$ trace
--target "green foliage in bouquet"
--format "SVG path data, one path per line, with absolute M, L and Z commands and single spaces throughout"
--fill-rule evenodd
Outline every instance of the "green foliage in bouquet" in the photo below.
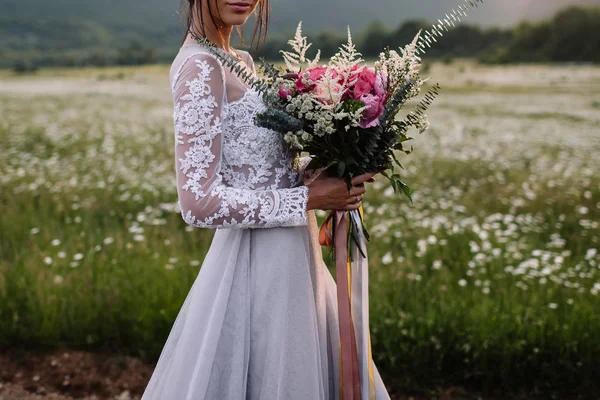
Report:
M 255 120 L 257 125 L 269 129 L 282 133 L 290 131 L 298 131 L 304 129 L 304 122 L 301 120 L 292 116 L 281 110 L 276 108 L 268 108 L 265 112 L 257 114 Z

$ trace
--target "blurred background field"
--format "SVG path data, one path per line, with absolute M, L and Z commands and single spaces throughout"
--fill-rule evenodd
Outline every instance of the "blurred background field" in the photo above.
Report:
M 442 84 L 443 92 L 430 111 L 432 129 L 414 140 L 415 153 L 404 157 L 406 180 L 415 188 L 414 205 L 390 193 L 381 180 L 372 187 L 365 201 L 368 225 L 373 237 L 370 244 L 372 332 L 375 360 L 394 393 L 435 393 L 439 388 L 464 387 L 477 393 L 504 393 L 508 399 L 520 393 L 542 398 L 597 398 L 597 378 L 600 373 L 600 224 L 600 68 L 592 66 L 483 66 L 471 61 L 429 64 L 429 74 Z M 137 68 L 54 69 L 27 77 L 4 71 L 0 80 L 0 172 L 2 215 L 0 222 L 0 344 L 3 348 L 44 350 L 58 346 L 132 355 L 150 362 L 155 360 L 206 253 L 213 231 L 188 228 L 176 210 L 171 107 L 166 65 Z
M 469 17 L 483 25 L 467 24 L 449 33 L 425 59 L 425 74 L 442 85 L 442 93 L 430 109 L 431 129 L 413 140 L 414 154 L 402 157 L 405 178 L 415 191 L 413 204 L 395 195 L 380 180 L 369 189 L 365 202 L 370 243 L 372 341 L 375 360 L 395 399 L 600 399 L 600 129 L 600 11 L 595 0 L 555 0 L 536 5 L 531 2 L 508 0 L 486 4 Z M 0 107 L 0 400 L 61 398 L 106 398 L 126 400 L 140 395 L 182 303 L 207 252 L 214 231 L 187 227 L 176 208 L 171 94 L 168 85 L 168 65 L 178 47 L 177 2 L 150 0 L 143 9 L 133 0 L 93 4 L 74 0 L 36 1 L 26 8 L 15 0 L 0 0 Z M 292 0 L 275 2 L 271 36 L 261 54 L 273 60 L 299 19 L 304 19 L 310 39 L 328 55 L 344 38 L 344 25 L 351 22 L 360 49 L 371 60 L 384 45 L 400 46 L 430 23 L 416 17 L 432 18 L 455 5 L 455 1 L 377 2 L 346 1 L 344 8 L 333 2 L 315 16 L 312 10 L 321 5 L 318 0 L 307 0 L 297 15 Z

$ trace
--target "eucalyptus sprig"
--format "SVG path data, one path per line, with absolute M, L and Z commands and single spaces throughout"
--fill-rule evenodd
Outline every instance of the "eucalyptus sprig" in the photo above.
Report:
M 463 4 L 457 5 L 457 10 L 453 9 L 451 10 L 450 15 L 445 14 L 445 18 L 438 19 L 438 24 L 434 23 L 430 29 L 425 31 L 425 32 L 419 39 L 417 45 L 418 47 L 417 52 L 423 54 L 426 52 L 427 48 L 430 48 L 433 42 L 437 42 L 437 38 L 442 38 L 444 31 L 448 32 L 449 28 L 456 27 L 455 22 L 460 22 L 462 17 L 467 17 L 467 12 L 479 6 L 479 4 L 483 4 L 484 0 L 464 0 Z
M 242 65 L 242 60 L 234 57 L 230 54 L 217 46 L 205 37 L 201 37 L 191 32 L 191 36 L 200 44 L 208 48 L 208 50 L 220 60 L 224 67 L 228 68 L 253 89 L 260 93 L 265 93 L 270 87 L 268 79 L 262 79 L 255 77 L 253 73 L 248 71 L 249 70 Z M 274 66 L 270 66 L 269 71 L 275 70 Z
M 405 134 L 409 127 L 414 126 L 422 133 L 425 129 L 421 126 L 423 120 L 428 117 L 424 114 L 439 94 L 441 87 L 437 82 L 429 89 L 422 100 L 416 105 L 414 109 L 410 111 L 404 119 L 398 122 L 398 123 Z

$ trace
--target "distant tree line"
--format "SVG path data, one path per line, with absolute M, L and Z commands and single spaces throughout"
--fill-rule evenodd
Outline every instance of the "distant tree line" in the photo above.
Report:
M 24 52 L 0 51 L 0 68 L 11 68 L 18 72 L 34 71 L 42 67 L 73 67 L 127 65 L 144 65 L 171 61 L 175 53 L 172 48 L 157 48 L 136 42 L 131 42 L 117 48 L 111 48 L 93 47 L 88 49 L 48 50 L 31 50 Z
M 427 57 L 449 60 L 459 57 L 475 58 L 482 63 L 557 62 L 577 62 L 600 63 L 600 7 L 569 7 L 558 12 L 550 19 L 536 23 L 524 21 L 512 28 L 484 28 L 463 24 L 445 33 L 443 38 L 428 51 Z M 8 67 L 20 72 L 33 71 L 40 67 L 50 66 L 123 65 L 137 65 L 172 61 L 178 46 L 164 44 L 166 35 L 155 41 L 146 39 L 143 43 L 160 43 L 159 47 L 148 46 L 135 39 L 126 42 L 112 40 L 109 31 L 95 23 L 71 20 L 57 24 L 50 22 L 19 25 L 0 19 L 0 33 L 12 33 L 0 41 L 0 67 Z M 393 49 L 403 46 L 411 41 L 419 29 L 427 29 L 432 25 L 424 20 L 408 20 L 393 30 L 378 21 L 373 22 L 362 32 L 354 37 L 358 47 L 366 59 L 373 59 L 387 46 Z M 321 49 L 323 56 L 328 57 L 334 54 L 339 46 L 346 41 L 346 36 L 338 33 L 323 32 L 308 36 L 315 49 Z M 287 41 L 291 34 L 271 38 L 254 57 L 262 56 L 271 61 L 281 61 L 280 50 L 288 48 Z M 180 35 L 171 35 L 170 44 Z M 55 28 L 51 33 L 44 33 Z

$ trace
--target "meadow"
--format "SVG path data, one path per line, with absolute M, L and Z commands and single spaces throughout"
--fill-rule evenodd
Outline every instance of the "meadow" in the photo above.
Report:
M 369 247 L 373 357 L 392 391 L 435 395 L 439 387 L 459 386 L 509 399 L 526 393 L 529 398 L 599 398 L 600 344 L 600 67 L 567 65 L 482 66 L 465 60 L 448 65 L 433 64 L 427 73 L 442 84 L 442 94 L 430 109 L 431 129 L 413 140 L 414 154 L 402 157 L 405 179 L 414 190 L 413 204 L 394 194 L 381 178 L 371 186 L 365 201 L 366 221 L 372 237 Z M 148 67 L 41 71 L 24 77 L 0 71 L 0 348 L 48 349 L 57 346 L 120 352 L 155 361 L 208 249 L 214 231 L 187 227 L 177 210 L 174 177 L 172 106 L 165 65 Z

